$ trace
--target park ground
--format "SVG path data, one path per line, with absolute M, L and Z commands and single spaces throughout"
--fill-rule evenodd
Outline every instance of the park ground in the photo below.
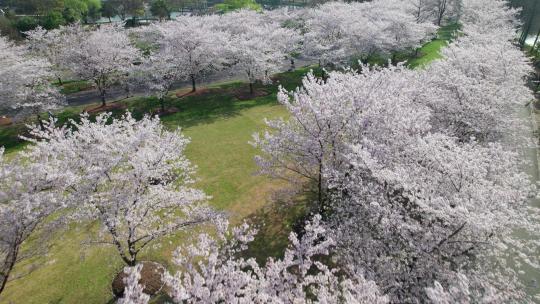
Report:
M 162 116 L 162 122 L 170 129 L 180 128 L 192 140 L 186 152 L 187 156 L 197 167 L 198 186 L 213 198 L 208 202 L 216 208 L 229 214 L 233 225 L 245 220 L 255 223 L 260 231 L 248 254 L 262 261 L 269 257 L 282 255 L 289 234 L 295 222 L 303 216 L 305 203 L 310 199 L 306 196 L 287 196 L 286 191 L 290 186 L 283 182 L 255 174 L 257 169 L 254 160 L 257 150 L 248 144 L 253 133 L 264 130 L 264 118 L 287 117 L 287 112 L 277 101 L 276 95 L 279 84 L 290 90 L 300 86 L 302 77 L 310 71 L 309 67 L 276 75 L 273 85 L 256 88 L 268 92 L 263 96 L 242 100 L 236 97 L 246 94 L 248 89 L 245 83 L 237 81 L 212 85 L 202 89 L 199 93 L 178 98 L 184 92 L 173 92 L 166 101 L 169 108 L 177 108 L 178 112 Z M 17 265 L 15 271 L 15 279 L 9 283 L 2 297 L 1 303 L 107 303 L 113 301 L 110 286 L 113 276 L 124 267 L 114 248 L 83 245 L 89 236 L 97 236 L 97 223 L 79 223 L 59 232 L 53 237 L 51 249 L 47 256 L 31 259 Z M 407 58 L 410 68 L 420 67 L 439 57 L 439 51 L 451 38 L 457 27 L 453 25 L 441 28 L 438 38 L 423 46 L 415 58 L 399 57 L 400 61 Z M 172 250 L 186 241 L 186 235 L 179 234 L 164 240 L 141 255 L 139 260 L 153 260 L 169 265 Z M 156 111 L 159 107 L 157 100 L 152 98 L 136 97 L 110 104 L 121 105 L 112 108 L 113 115 L 129 109 L 137 117 Z M 18 139 L 18 134 L 24 134 L 25 128 L 22 123 L 9 126 L 0 127 L 0 145 L 5 146 L 7 155 L 16 153 L 24 147 L 24 142 Z M 66 108 L 56 114 L 61 124 L 92 106 L 83 105 Z M 319 69 L 313 68 L 315 73 L 320 73 Z

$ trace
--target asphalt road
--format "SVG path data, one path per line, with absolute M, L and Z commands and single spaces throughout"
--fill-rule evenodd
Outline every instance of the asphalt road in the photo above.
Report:
M 215 84 L 228 81 L 245 81 L 245 77 L 242 71 L 237 71 L 231 72 L 223 71 L 207 77 L 202 80 L 197 82 L 197 87 L 203 87 L 211 84 Z M 98 91 L 94 89 L 91 89 L 67 95 L 66 97 L 68 105 L 75 106 L 95 103 L 99 103 L 101 99 Z M 110 89 L 107 93 L 106 98 L 107 101 L 115 101 L 127 98 L 127 93 L 125 89 L 120 87 Z M 296 68 L 308 66 L 316 62 L 304 59 L 295 59 L 295 66 Z M 173 86 L 173 90 L 184 89 L 191 89 L 191 81 L 184 81 L 178 83 Z M 138 96 L 143 96 L 147 93 L 141 89 L 136 89 L 129 92 L 129 97 Z M 285 72 L 291 68 L 290 61 L 285 61 L 280 69 L 280 72 Z

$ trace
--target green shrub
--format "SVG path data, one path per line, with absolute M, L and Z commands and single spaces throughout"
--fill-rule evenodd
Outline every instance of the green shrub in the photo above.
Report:
M 28 16 L 23 16 L 17 20 L 15 24 L 15 28 L 21 33 L 35 29 L 38 25 L 38 22 L 36 18 Z
M 65 21 L 62 14 L 58 12 L 54 11 L 49 13 L 43 18 L 41 24 L 45 29 L 49 30 L 57 28 L 62 25 L 65 24 Z

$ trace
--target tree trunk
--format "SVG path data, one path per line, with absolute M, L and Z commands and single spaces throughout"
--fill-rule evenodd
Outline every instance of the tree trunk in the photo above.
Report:
M 525 27 L 522 28 L 524 29 L 523 31 L 519 42 L 521 46 L 521 48 L 522 50 L 525 45 L 526 41 L 533 22 L 535 15 L 538 1 L 535 1 L 531 15 Z
M 540 37 L 540 28 L 537 34 L 534 42 L 531 49 L 531 52 L 534 52 L 535 50 L 535 48 Z
M 324 68 L 323 70 L 322 68 L 321 73 L 322 80 L 326 82 L 329 76 Z
M 318 213 L 322 215 L 324 214 L 324 206 L 323 199 L 324 201 L 323 194 L 323 182 L 322 177 L 323 179 L 322 172 L 322 162 L 319 163 L 318 182 L 318 186 L 317 184 L 318 190 L 317 188 L 318 194 L 318 209 L 319 209 Z
M 250 94 L 253 95 L 254 93 L 253 83 L 251 81 L 249 84 L 250 92 Z
M 43 122 L 41 118 L 40 114 L 37 114 L 37 118 L 39 125 L 41 129 L 41 130 L 45 130 L 45 126 L 44 128 Z
M 101 97 L 102 107 L 105 107 L 106 105 L 106 97 L 105 99 L 106 92 L 104 89 L 101 93 Z
M 111 17 L 110 16 L 108 17 L 109 23 L 112 23 Z
M 62 79 L 59 77 L 57 77 L 59 84 L 59 85 L 63 85 Z
M 5 259 L 5 261 L 0 270 L 0 295 L 3 291 L 8 281 L 9 277 L 10 274 L 16 262 L 19 249 L 19 245 L 16 245 L 8 254 Z
M 135 243 L 132 242 L 128 240 L 128 250 L 130 257 L 130 261 L 129 266 L 135 266 L 137 263 L 137 252 L 135 249 Z
M 191 75 L 190 76 L 192 84 L 192 92 L 195 92 L 196 90 L 196 84 L 195 77 L 193 74 Z
M 161 112 L 164 112 L 165 110 L 164 98 L 162 97 L 160 98 L 159 99 L 161 107 Z

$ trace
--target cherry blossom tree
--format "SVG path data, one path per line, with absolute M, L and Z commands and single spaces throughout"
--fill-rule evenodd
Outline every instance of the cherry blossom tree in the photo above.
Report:
M 465 274 L 459 274 L 458 273 L 456 283 L 446 290 L 437 280 L 434 284 L 434 286 L 426 289 L 427 296 L 432 303 L 437 304 L 462 303 L 469 303 L 473 302 L 484 303 L 492 303 L 497 304 L 508 303 L 515 300 L 510 297 L 499 292 L 491 286 L 482 282 L 472 282 Z M 475 283 L 479 285 L 472 288 Z
M 304 50 L 304 54 L 319 61 L 323 65 L 330 63 L 338 63 L 346 59 L 349 55 L 347 51 L 347 43 L 345 30 L 341 26 L 350 16 L 347 12 L 351 5 L 338 2 L 332 2 L 315 9 L 309 10 L 306 14 L 305 29 L 306 33 L 303 36 Z
M 67 68 L 75 75 L 79 78 L 91 81 L 99 91 L 101 97 L 102 105 L 106 106 L 106 98 L 107 90 L 116 83 L 124 79 L 129 70 L 133 64 L 141 55 L 139 50 L 133 46 L 126 32 L 118 26 L 112 25 L 103 25 L 91 31 L 79 31 L 85 34 L 84 39 L 74 39 L 70 41 L 70 47 L 65 49 L 63 56 Z
M 124 283 L 126 287 L 124 291 L 123 297 L 116 302 L 119 304 L 145 304 L 149 302 L 150 296 L 143 292 L 144 287 L 139 284 L 139 281 L 141 277 L 142 263 L 132 267 L 126 267 L 125 270 L 127 272 L 128 276 L 124 279 Z
M 381 32 L 378 39 L 382 41 L 382 45 L 377 51 L 383 54 L 387 54 L 412 50 L 420 47 L 426 42 L 434 37 L 437 27 L 427 20 L 420 21 L 408 10 L 406 1 L 396 1 L 381 0 L 370 4 L 365 4 L 364 13 L 367 16 L 379 16 L 374 20 L 368 19 L 375 24 L 375 28 L 379 28 Z M 352 34 L 356 34 L 353 30 Z
M 423 22 L 427 21 L 432 20 L 435 14 L 434 10 L 433 9 L 433 0 L 408 0 L 408 4 L 410 5 L 410 11 L 415 18 L 416 18 L 417 22 Z
M 130 86 L 142 87 L 148 95 L 152 95 L 157 97 L 161 107 L 161 111 L 165 111 L 165 98 L 173 88 L 174 85 L 186 77 L 185 70 L 178 68 L 176 55 L 167 48 L 160 50 L 149 58 L 146 59 L 141 65 L 133 67 L 129 72 L 130 78 L 128 81 Z
M 136 264 L 138 254 L 148 245 L 165 235 L 169 235 L 212 218 L 216 214 L 203 203 L 207 197 L 202 191 L 192 188 L 193 181 L 192 176 L 194 168 L 182 153 L 189 141 L 178 131 L 170 132 L 163 129 L 158 118 L 146 117 L 137 122 L 128 112 L 121 118 L 111 120 L 110 114 L 100 114 L 93 123 L 87 115 L 82 115 L 79 122 L 71 121 L 72 128 L 56 127 L 52 120 L 45 131 L 34 129 L 35 143 L 39 146 L 50 146 L 55 148 L 44 152 L 42 157 L 62 158 L 62 169 L 76 176 L 74 182 L 70 184 L 69 191 L 74 212 L 73 217 L 78 220 L 83 219 L 98 220 L 109 237 L 103 236 L 91 243 L 114 245 L 124 262 L 131 266 Z
M 257 159 L 263 173 L 286 178 L 300 176 L 319 185 L 319 193 L 324 193 L 322 211 L 336 241 L 338 260 L 354 269 L 362 271 L 367 278 L 376 282 L 393 302 L 414 302 L 436 297 L 444 303 L 445 299 L 468 299 L 472 301 L 509 299 L 521 302 L 527 300 L 516 273 L 523 265 L 538 268 L 537 242 L 521 241 L 513 236 L 516 230 L 534 234 L 538 229 L 539 210 L 528 207 L 528 198 L 535 193 L 519 166 L 521 156 L 508 140 L 519 132 L 513 112 L 531 96 L 523 81 L 530 69 L 525 58 L 510 41 L 515 35 L 515 11 L 508 9 L 504 1 L 465 0 L 463 4 L 463 35 L 443 51 L 443 58 L 424 70 L 409 71 L 400 66 L 381 69 L 362 68 L 362 72 L 331 73 L 326 81 L 319 81 L 312 76 L 305 78 L 302 88 L 291 94 L 281 93 L 279 99 L 292 116 L 288 119 L 269 121 L 270 131 L 256 137 L 254 142 L 265 153 Z M 468 288 L 456 293 L 454 286 L 464 286 L 462 275 L 466 276 Z
M 432 4 L 434 9 L 436 24 L 440 26 L 446 18 L 447 19 L 457 16 L 456 15 L 459 11 L 459 7 L 460 1 L 456 0 L 432 0 Z
M 400 66 L 392 69 L 370 69 L 365 66 L 362 75 L 354 72 L 344 73 L 330 73 L 330 77 L 325 81 L 318 80 L 310 73 L 303 81 L 302 88 L 289 94 L 282 90 L 278 98 L 279 102 L 285 106 L 291 115 L 290 119 L 286 121 L 281 119 L 266 122 L 271 131 L 261 134 L 255 134 L 253 144 L 263 150 L 264 154 L 255 158 L 262 173 L 285 179 L 308 179 L 315 186 L 319 204 L 319 209 L 323 209 L 328 185 L 327 174 L 335 170 L 343 170 L 342 154 L 346 152 L 353 141 L 355 134 L 363 132 L 363 139 L 354 139 L 387 145 L 394 140 L 396 144 L 405 140 L 404 134 L 424 132 L 428 129 L 428 108 L 415 103 L 414 99 L 418 93 L 410 89 L 414 73 Z M 392 126 L 387 123 L 393 121 Z
M 494 2 L 484 8 L 482 1 L 466 2 L 463 17 L 463 34 L 453 43 L 441 52 L 445 59 L 434 62 L 427 68 L 425 74 L 426 92 L 425 101 L 433 110 L 434 116 L 433 124 L 443 132 L 447 132 L 464 140 L 473 137 L 477 139 L 492 140 L 523 127 L 516 108 L 532 99 L 530 90 L 525 86 L 526 76 L 532 72 L 529 60 L 520 50 L 515 48 L 511 42 L 515 38 L 516 27 L 516 11 L 507 8 L 503 1 Z
M 215 23 L 218 19 L 198 16 L 182 16 L 175 21 L 157 24 L 155 29 L 162 35 L 161 47 L 167 54 L 172 56 L 177 62 L 176 68 L 184 72 L 185 77 L 191 81 L 192 85 L 192 90 L 196 92 L 196 81 L 202 77 L 222 69 L 226 61 L 225 51 L 229 42 L 228 35 L 224 32 L 214 30 Z M 162 54 L 156 54 L 157 57 Z
M 18 116 L 37 115 L 39 121 L 41 121 L 40 114 L 44 111 L 56 109 L 64 103 L 64 98 L 56 89 L 49 85 L 48 80 L 52 75 L 50 63 L 45 60 L 30 56 L 23 46 L 17 46 L 0 36 L 0 98 L 3 102 L 0 106 L 4 111 L 16 111 Z
M 510 238 L 514 228 L 531 228 L 531 224 L 521 217 L 529 212 L 526 199 L 530 193 L 527 177 L 518 170 L 519 155 L 507 152 L 501 145 L 491 145 L 482 149 L 476 142 L 463 145 L 442 135 L 430 135 L 399 149 L 404 152 L 389 158 L 373 152 L 362 145 L 354 148 L 353 161 L 348 165 L 356 169 L 338 175 L 331 183 L 336 186 L 331 193 L 340 197 L 334 203 L 334 228 L 342 253 L 341 257 L 366 272 L 367 278 L 372 278 L 382 286 L 393 286 L 391 290 L 386 290 L 395 301 L 411 301 L 415 298 L 423 298 L 424 290 L 435 280 L 449 284 L 454 278 L 453 271 L 463 271 L 501 289 L 509 288 L 512 275 L 503 278 L 489 272 L 496 272 L 493 261 L 508 258 L 497 251 Z
M 62 26 L 58 29 L 50 30 L 45 30 L 42 26 L 30 31 L 24 33 L 27 38 L 26 42 L 29 50 L 34 55 L 46 58 L 52 65 L 52 69 L 60 85 L 62 85 L 62 78 L 66 65 L 66 61 L 64 57 L 65 48 L 69 48 L 73 41 L 84 39 L 83 29 L 78 23 L 66 26 Z
M 278 22 L 266 22 L 263 14 L 247 10 L 240 10 L 242 11 L 226 14 L 221 17 L 215 27 L 220 30 L 227 32 L 231 35 L 230 52 L 231 60 L 234 64 L 234 68 L 244 73 L 249 81 L 250 93 L 254 94 L 253 85 L 258 81 L 265 83 L 271 83 L 270 76 L 276 72 L 288 55 L 298 48 L 299 36 L 297 32 L 291 29 L 282 27 Z M 244 20 L 240 24 L 238 20 Z
M 370 55 L 377 53 L 384 55 L 394 52 L 418 48 L 424 41 L 431 38 L 436 28 L 427 20 L 417 20 L 408 2 L 400 0 L 396 1 L 378 0 L 372 2 L 360 3 L 352 3 L 330 2 L 307 12 L 307 17 L 305 22 L 304 49 L 307 55 L 318 60 L 323 64 L 348 65 L 348 60 L 355 56 L 365 59 Z
M 228 231 L 227 221 L 218 223 L 217 237 L 213 237 L 208 234 L 200 234 L 196 243 L 185 248 L 179 248 L 175 254 L 174 262 L 183 269 L 175 274 L 166 273 L 165 278 L 166 289 L 176 303 L 254 303 L 267 302 L 292 303 L 387 303 L 388 299 L 380 293 L 377 286 L 372 282 L 366 280 L 359 274 L 344 278 L 338 275 L 338 269 L 333 269 L 316 260 L 316 256 L 327 256 L 333 244 L 332 239 L 327 237 L 325 228 L 320 223 L 321 217 L 316 215 L 311 222 L 306 223 L 304 236 L 300 239 L 293 232 L 289 238 L 290 242 L 283 259 L 269 259 L 265 266 L 260 266 L 253 258 L 245 259 L 237 256 L 247 249 L 249 243 L 253 240 L 255 232 L 246 225 Z M 136 281 L 131 284 L 136 286 Z
M 65 206 L 62 192 L 70 181 L 70 175 L 63 171 L 58 164 L 59 160 L 54 158 L 43 158 L 39 157 L 41 147 L 30 147 L 10 161 L 6 160 L 2 149 L 0 149 L 0 294 L 4 290 L 16 263 L 45 253 L 47 249 L 45 241 L 52 233 L 55 224 L 59 222 L 61 218 L 51 219 L 47 217 Z M 37 232 L 38 228 L 41 230 L 35 244 L 27 246 L 23 250 L 22 246 L 29 237 Z

